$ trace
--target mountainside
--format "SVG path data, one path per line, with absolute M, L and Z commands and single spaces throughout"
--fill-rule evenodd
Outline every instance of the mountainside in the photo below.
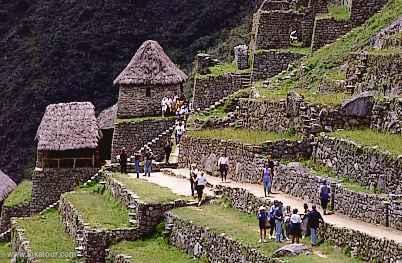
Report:
M 18 0 L 14 1 L 0 0 L 0 148 L 0 168 L 17 180 L 25 167 L 34 164 L 34 139 L 36 130 L 46 106 L 51 103 L 74 101 L 92 101 L 99 111 L 116 101 L 117 88 L 112 87 L 112 81 L 125 66 L 143 41 L 149 39 L 157 40 L 165 49 L 169 56 L 184 69 L 188 69 L 194 56 L 198 50 L 205 50 L 218 44 L 229 29 L 240 24 L 253 8 L 253 1 L 241 0 L 175 0 L 171 1 L 121 0 L 98 0 L 84 1 L 80 0 L 58 1 L 48 0 L 38 1 Z

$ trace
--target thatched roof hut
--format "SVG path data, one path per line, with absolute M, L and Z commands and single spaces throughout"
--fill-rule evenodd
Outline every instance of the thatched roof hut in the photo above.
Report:
M 95 109 L 92 103 L 88 102 L 74 102 L 68 103 L 53 104 L 48 106 L 38 129 L 36 137 L 38 141 L 38 151 L 61 151 L 81 149 L 94 149 L 98 146 L 98 142 L 100 138 L 99 130 L 96 117 L 95 116 Z
M 146 85 L 166 85 L 179 84 L 185 82 L 187 78 L 186 74 L 179 69 L 170 59 L 166 54 L 161 46 L 155 41 L 149 40 L 144 42 L 135 54 L 127 66 L 118 76 L 114 81 L 114 84 L 139 86 Z
M 113 129 L 115 125 L 114 124 L 116 118 L 117 112 L 117 104 L 114 105 L 104 110 L 98 115 L 97 119 L 99 128 L 102 130 Z
M 3 172 L 0 169 L 0 203 L 14 190 L 15 190 L 17 186 L 15 182 L 11 179 Z

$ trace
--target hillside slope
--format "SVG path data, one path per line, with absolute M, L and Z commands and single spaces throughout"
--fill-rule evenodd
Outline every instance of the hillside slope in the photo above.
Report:
M 244 0 L 175 0 L 171 1 L 157 0 L 152 1 L 140 0 L 121 1 L 117 0 L 106 1 L 102 0 L 83 1 L 79 0 L 63 1 L 41 0 L 32 1 L 24 0 L 0 0 L 0 167 L 15 179 L 20 178 L 20 173 L 27 164 L 33 163 L 34 149 L 34 136 L 41 117 L 46 106 L 51 103 L 88 100 L 93 102 L 99 111 L 115 102 L 117 89 L 112 87 L 113 78 L 122 70 L 141 43 L 148 38 L 159 41 L 173 59 L 187 70 L 197 50 L 206 50 L 215 45 L 222 37 L 222 33 L 239 24 L 251 12 L 253 2 Z

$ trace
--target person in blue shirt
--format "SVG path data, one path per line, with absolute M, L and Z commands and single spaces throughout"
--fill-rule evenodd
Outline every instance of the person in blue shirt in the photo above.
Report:
M 264 192 L 266 198 L 271 192 L 272 183 L 271 170 L 268 166 L 268 164 L 265 164 L 265 166 L 263 170 L 262 181 L 264 188 Z
M 258 211 L 257 216 L 258 221 L 259 221 L 260 236 L 259 243 L 266 242 L 266 231 L 267 225 L 269 218 L 268 214 L 264 206 L 261 206 Z

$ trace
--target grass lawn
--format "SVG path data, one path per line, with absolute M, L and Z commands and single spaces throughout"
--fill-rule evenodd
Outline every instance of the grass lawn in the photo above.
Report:
M 173 120 L 177 117 L 173 116 L 169 116 L 165 117 L 159 116 L 149 116 L 147 117 L 140 117 L 125 119 L 116 119 L 116 122 L 117 124 L 122 123 L 137 123 L 147 121 L 152 121 L 167 120 L 165 121 L 172 120 Z
M 90 224 L 93 228 L 111 229 L 129 227 L 128 216 L 128 211 L 122 204 L 112 197 L 110 192 L 106 191 L 102 194 L 96 192 L 97 185 L 92 187 L 78 189 L 77 191 L 66 193 L 65 197 L 72 203 L 74 207 L 78 209 L 83 217 L 86 223 Z
M 132 241 L 124 241 L 112 246 L 111 249 L 113 251 L 120 254 L 124 254 L 132 257 L 132 262 L 141 262 L 164 263 L 187 263 L 204 262 L 198 259 L 194 259 L 188 255 L 172 246 L 168 245 L 167 241 L 160 237 L 155 237 L 144 240 Z
M 210 73 L 205 75 L 197 75 L 197 78 L 201 79 L 211 77 L 215 77 L 223 75 L 227 73 L 245 73 L 250 71 L 250 69 L 240 70 L 237 67 L 235 63 L 228 62 L 230 63 L 218 64 L 214 66 L 210 67 L 209 66 Z
M 267 131 L 244 129 L 240 129 L 227 128 L 223 129 L 207 129 L 203 130 L 187 131 L 190 136 L 205 138 L 211 138 L 227 140 L 231 140 L 243 143 L 254 144 L 254 145 L 261 144 L 267 141 L 276 141 L 284 139 L 293 140 L 297 140 L 302 139 L 298 136 L 293 134 L 287 133 L 267 132 Z
M 32 181 L 27 180 L 23 180 L 17 187 L 7 198 L 4 203 L 4 206 L 11 207 L 13 207 L 20 204 L 28 203 L 31 201 L 32 191 Z
M 10 262 L 10 257 L 12 252 L 11 247 L 11 243 L 1 242 L 0 243 L 0 262 Z
M 130 190 L 136 194 L 143 202 L 148 203 L 165 203 L 173 201 L 180 199 L 185 199 L 188 198 L 174 193 L 168 188 L 159 186 L 159 185 L 140 179 L 133 178 L 123 174 L 118 173 L 114 173 L 113 176 L 114 178 L 122 183 Z
M 46 253 L 53 256 L 50 256 L 54 258 L 43 258 L 39 260 L 42 262 L 52 263 L 67 262 L 78 262 L 74 260 L 75 254 L 75 250 L 73 240 L 64 232 L 64 228 L 60 220 L 56 209 L 53 209 L 43 215 L 39 215 L 28 218 L 18 219 L 19 224 L 25 231 L 25 236 L 29 241 L 34 254 Z
M 336 4 L 330 4 L 328 7 L 328 13 L 323 15 L 319 17 L 322 18 L 328 18 L 332 17 L 333 18 L 337 21 L 346 21 L 350 20 L 350 16 L 351 16 L 350 12 L 347 6 L 346 5 Z
M 402 155 L 402 135 L 378 132 L 374 130 L 368 129 L 364 129 L 360 130 L 343 130 L 334 132 L 329 135 L 337 137 L 349 139 L 354 141 L 359 144 L 370 146 L 377 146 L 381 150 L 388 151 L 395 155 Z
M 239 241 L 243 244 L 248 245 L 257 249 L 267 256 L 269 256 L 284 243 L 279 244 L 270 239 L 267 243 L 258 243 L 259 235 L 258 221 L 254 215 L 243 213 L 235 209 L 223 204 L 215 204 L 211 205 L 198 207 L 189 207 L 174 209 L 172 212 L 180 218 L 191 221 L 197 225 L 208 227 L 213 231 L 220 233 L 224 233 L 234 239 Z M 325 245 L 322 247 L 318 247 L 314 250 L 325 256 L 321 257 L 316 255 L 308 256 L 303 256 L 295 258 L 287 258 L 288 262 L 332 262 L 336 263 L 353 262 L 360 262 L 341 254 L 341 251 Z
M 336 172 L 331 168 L 325 165 L 316 162 L 312 160 L 304 160 L 300 162 L 305 166 L 311 169 L 315 174 L 316 175 L 322 177 L 328 177 L 334 179 L 338 178 L 337 177 Z M 357 192 L 369 193 L 374 194 L 378 192 L 372 190 L 349 178 L 347 177 L 341 176 L 339 177 L 341 185 L 351 191 L 356 192 Z

